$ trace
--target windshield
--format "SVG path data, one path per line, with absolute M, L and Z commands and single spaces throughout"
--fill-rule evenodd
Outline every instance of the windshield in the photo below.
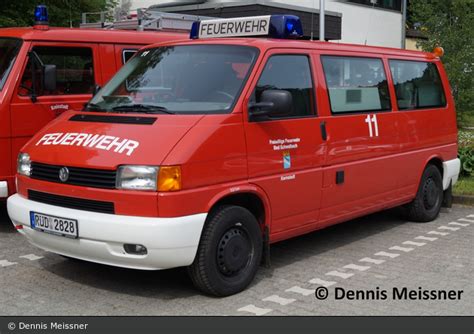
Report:
M 257 49 L 243 46 L 213 45 L 190 45 L 186 46 L 163 47 L 144 50 L 131 59 L 99 93 L 88 104 L 86 110 L 97 111 L 130 112 L 167 113 L 174 114 L 204 114 L 227 113 L 231 111 L 235 102 L 238 97 L 258 53 Z
M 4 38 L 0 38 L 0 91 L 2 90 L 15 61 L 17 55 L 20 49 L 22 42 L 20 39 Z

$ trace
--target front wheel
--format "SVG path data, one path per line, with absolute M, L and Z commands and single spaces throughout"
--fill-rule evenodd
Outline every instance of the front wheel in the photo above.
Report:
M 253 280 L 261 260 L 262 252 L 262 233 L 257 220 L 252 213 L 242 207 L 226 205 L 219 208 L 211 214 L 205 225 L 194 263 L 187 269 L 195 286 L 205 293 L 217 296 L 228 296 L 244 290 Z
M 443 194 L 442 177 L 438 168 L 433 165 L 428 165 L 424 170 L 416 197 L 412 202 L 406 205 L 407 219 L 418 222 L 428 222 L 434 220 L 439 214 L 443 200 Z

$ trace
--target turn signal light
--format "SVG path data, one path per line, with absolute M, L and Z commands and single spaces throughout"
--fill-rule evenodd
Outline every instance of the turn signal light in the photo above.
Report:
M 444 54 L 444 49 L 442 47 L 438 46 L 434 48 L 432 53 L 437 57 L 442 57 Z
M 160 166 L 159 171 L 157 190 L 162 192 L 173 191 L 177 191 L 181 189 L 181 168 L 178 166 Z

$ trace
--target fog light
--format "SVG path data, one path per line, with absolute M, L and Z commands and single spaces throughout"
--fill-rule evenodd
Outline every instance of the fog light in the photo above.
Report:
M 147 250 L 145 246 L 136 244 L 124 244 L 124 248 L 125 252 L 130 254 L 137 255 L 145 255 L 147 254 Z

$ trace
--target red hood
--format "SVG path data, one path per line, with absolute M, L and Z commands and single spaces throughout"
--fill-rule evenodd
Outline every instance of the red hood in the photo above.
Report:
M 32 161 L 50 164 L 95 168 L 114 168 L 119 165 L 126 164 L 160 165 L 169 152 L 179 141 L 203 116 L 199 115 L 154 115 L 106 114 L 67 112 L 44 128 L 29 141 L 22 150 L 30 155 Z M 80 117 L 85 115 L 95 117 L 104 117 L 107 119 L 79 121 L 70 120 L 73 116 Z M 123 117 L 127 117 L 130 123 L 122 124 L 118 121 L 123 121 Z M 135 124 L 138 123 L 150 123 L 154 120 L 154 124 Z

